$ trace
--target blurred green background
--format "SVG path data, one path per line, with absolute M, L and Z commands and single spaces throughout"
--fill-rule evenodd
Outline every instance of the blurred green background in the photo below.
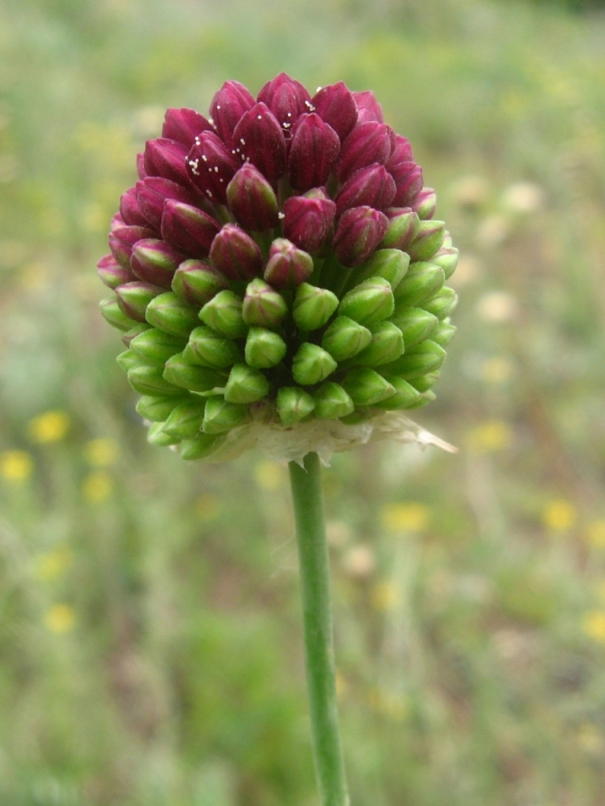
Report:
M 353 89 L 374 89 L 391 124 L 409 139 L 463 257 L 452 280 L 460 296 L 454 339 L 434 404 L 418 413 L 420 423 L 461 448 L 457 456 L 383 444 L 336 457 L 324 475 L 333 572 L 339 693 L 352 806 L 600 806 L 605 802 L 605 472 L 604 360 L 605 266 L 605 23 L 601 2 L 493 2 L 478 0 L 303 0 L 299 3 L 174 0 L 0 0 L 0 802 L 4 806 L 312 806 L 316 804 L 304 683 L 294 536 L 286 467 L 251 454 L 227 465 L 185 464 L 169 451 L 148 447 L 125 376 L 114 362 L 122 344 L 96 311 L 104 292 L 94 269 L 120 195 L 135 180 L 134 160 L 145 139 L 159 135 L 165 106 L 193 106 L 203 112 L 225 78 L 239 78 L 254 92 L 282 69 L 312 88 L 342 79 Z

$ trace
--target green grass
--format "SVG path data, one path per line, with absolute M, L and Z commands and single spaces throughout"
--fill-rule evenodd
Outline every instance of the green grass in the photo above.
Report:
M 567 13 L 559 6 L 462 0 L 364 4 L 349 0 L 287 4 L 134 1 L 4 0 L 0 39 L 0 803 L 17 806 L 313 806 L 315 799 L 304 677 L 294 535 L 286 468 L 252 454 L 226 465 L 185 464 L 173 453 L 148 446 L 125 377 L 114 361 L 121 343 L 96 312 L 103 290 L 93 266 L 106 249 L 106 229 L 122 191 L 134 181 L 134 157 L 146 138 L 157 136 L 165 106 L 193 105 L 203 111 L 225 78 L 238 78 L 255 90 L 282 69 L 312 87 L 342 79 L 355 89 L 374 88 L 392 125 L 412 140 L 427 183 L 439 189 L 439 209 L 464 257 L 453 279 L 461 300 L 455 319 L 458 327 L 433 405 L 417 414 L 423 425 L 461 448 L 457 456 L 385 444 L 336 457 L 324 475 L 331 541 L 341 716 L 353 806 L 600 806 L 605 799 L 605 663 L 604 344 L 605 17 Z M 65 416 L 34 420 L 52 410 Z

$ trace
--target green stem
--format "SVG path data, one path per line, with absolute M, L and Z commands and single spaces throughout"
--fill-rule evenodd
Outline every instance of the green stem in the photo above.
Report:
M 310 707 L 315 766 L 322 806 L 348 806 L 349 800 L 347 792 L 338 723 L 329 581 L 329 562 L 325 530 L 319 456 L 310 452 L 304 459 L 304 468 L 293 462 L 289 462 L 298 544 L 303 609 L 308 693 Z

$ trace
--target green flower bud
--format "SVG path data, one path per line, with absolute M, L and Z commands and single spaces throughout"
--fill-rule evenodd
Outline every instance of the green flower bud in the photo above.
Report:
M 412 260 L 413 261 L 419 261 L 428 260 L 440 249 L 444 242 L 445 234 L 445 222 L 432 220 L 421 220 L 419 224 L 418 231 L 414 240 L 406 249 Z
M 171 335 L 187 339 L 191 331 L 198 323 L 196 309 L 191 307 L 172 292 L 167 292 L 158 296 L 147 306 L 146 315 L 147 322 L 157 328 Z
M 213 453 L 223 440 L 219 437 L 208 435 L 203 433 L 191 439 L 184 439 L 181 444 L 180 449 L 180 455 L 183 460 L 195 460 L 203 458 Z
M 150 363 L 148 362 L 142 362 L 140 358 L 133 350 L 129 349 L 117 355 L 116 361 L 123 371 L 127 372 L 134 367 L 141 365 L 143 363 Z
M 396 361 L 382 368 L 385 374 L 395 374 L 407 380 L 418 378 L 439 368 L 443 363 L 447 354 L 444 349 L 436 343 L 429 340 L 425 340 L 407 352 Z
M 392 395 L 396 391 L 394 386 L 388 381 L 374 370 L 367 368 L 355 369 L 349 372 L 341 384 L 348 393 L 356 405 L 367 406 L 371 406 Z
M 202 427 L 205 434 L 215 435 L 225 433 L 243 424 L 247 421 L 249 416 L 247 406 L 227 401 L 221 396 L 214 396 L 207 399 Z
M 330 375 L 337 367 L 337 363 L 328 351 L 317 345 L 306 342 L 300 346 L 293 359 L 292 372 L 295 382 L 301 385 L 312 385 L 320 382 Z
M 204 416 L 205 404 L 205 400 L 201 398 L 197 397 L 188 400 L 176 406 L 168 417 L 163 426 L 163 430 L 168 434 L 179 439 L 189 439 L 194 437 L 200 432 Z
M 435 393 L 429 390 L 421 394 L 417 402 L 407 407 L 409 410 L 416 409 L 423 407 L 429 403 L 436 399 Z
M 119 330 L 128 331 L 138 324 L 137 322 L 126 315 L 119 307 L 117 299 L 102 300 L 99 305 L 101 314 L 107 323 Z
M 190 364 L 181 353 L 174 356 L 167 361 L 163 375 L 165 380 L 178 387 L 197 392 L 210 392 L 215 389 L 224 387 L 227 377 L 226 373 L 217 370 Z
M 277 409 L 281 420 L 284 425 L 289 426 L 303 419 L 312 413 L 315 407 L 315 401 L 312 396 L 302 389 L 298 387 L 282 387 L 278 390 L 277 399 Z
M 321 346 L 338 362 L 351 358 L 368 346 L 373 338 L 370 330 L 357 322 L 345 316 L 338 316 L 327 328 L 322 339 Z
M 230 290 L 222 290 L 213 299 L 206 303 L 199 313 L 199 318 L 207 325 L 219 333 L 230 338 L 239 338 L 246 335 L 247 328 L 242 315 L 242 299 Z
M 260 369 L 269 368 L 277 365 L 285 357 L 287 349 L 286 343 L 282 337 L 273 331 L 259 327 L 252 327 L 248 334 L 245 347 L 245 359 L 247 364 L 251 367 Z
M 163 430 L 164 423 L 160 422 L 154 422 L 149 428 L 147 436 L 147 441 L 152 445 L 156 447 L 166 447 L 180 443 L 180 439 L 169 434 Z
M 420 221 L 417 213 L 408 208 L 401 208 L 401 211 L 390 219 L 388 227 L 380 246 L 386 248 L 406 249 L 409 244 L 414 240 L 417 235 Z
M 425 310 L 414 307 L 409 307 L 404 303 L 396 302 L 395 311 L 390 321 L 392 321 L 398 328 L 402 332 L 405 348 L 409 350 L 413 346 L 430 337 L 439 325 L 438 319 L 432 314 Z
M 128 371 L 127 378 L 133 389 L 143 395 L 152 396 L 183 396 L 183 390 L 163 377 L 163 368 L 161 367 L 146 365 L 140 365 L 134 367 Z
M 333 382 L 326 382 L 314 393 L 315 405 L 315 417 L 322 419 L 335 419 L 344 417 L 352 413 L 355 409 L 355 405 L 351 397 L 343 387 Z
M 287 305 L 281 294 L 260 278 L 256 278 L 248 284 L 243 302 L 242 314 L 244 322 L 248 325 L 269 328 L 278 327 L 287 314 Z
M 431 264 L 439 265 L 444 271 L 446 281 L 454 272 L 457 266 L 459 254 L 459 250 L 453 247 L 444 245 L 438 252 L 431 257 Z
M 152 300 L 163 293 L 163 289 L 152 284 L 137 280 L 132 282 L 126 283 L 116 288 L 117 300 L 119 306 L 125 315 L 138 322 L 145 322 L 146 318 L 146 309 Z
M 232 367 L 224 392 L 224 398 L 227 402 L 235 404 L 247 404 L 257 401 L 266 396 L 269 390 L 269 383 L 266 377 L 260 370 L 250 367 L 245 364 L 237 364 Z
M 455 334 L 457 328 L 448 322 L 442 322 L 432 335 L 430 339 L 445 349 Z
M 419 391 L 407 381 L 397 376 L 389 375 L 385 376 L 395 389 L 395 393 L 381 401 L 374 404 L 376 408 L 387 411 L 406 409 L 417 403 L 421 396 Z
M 414 379 L 410 379 L 410 384 L 420 393 L 424 393 L 431 389 L 433 385 L 437 382 L 440 376 L 440 371 L 435 371 Z
M 188 303 L 202 305 L 209 301 L 218 293 L 228 287 L 228 281 L 218 270 L 209 264 L 200 260 L 190 259 L 181 263 L 176 271 L 172 280 L 172 291 Z
M 438 266 L 425 262 L 419 262 L 411 265 L 406 276 L 396 289 L 395 298 L 397 303 L 401 302 L 408 306 L 416 307 L 432 297 L 443 285 L 445 281 L 443 270 Z
M 346 316 L 362 325 L 369 326 L 375 324 L 387 318 L 394 312 L 394 299 L 390 283 L 382 277 L 371 277 L 360 284 L 346 294 L 339 305 L 339 314 Z
M 447 317 L 453 311 L 457 304 L 458 298 L 456 293 L 451 287 L 443 287 L 436 295 L 423 305 L 424 309 L 431 313 L 441 320 Z
M 182 351 L 185 346 L 186 342 L 182 339 L 172 336 L 160 330 L 153 328 L 149 328 L 134 338 L 131 343 L 131 350 L 142 359 L 148 363 L 164 365 L 167 360 L 177 353 Z
M 128 348 L 134 338 L 144 332 L 151 329 L 151 326 L 146 323 L 138 323 L 123 334 L 121 338 L 122 341 L 125 345 Z
M 372 339 L 369 345 L 354 357 L 351 362 L 362 366 L 373 367 L 392 362 L 401 356 L 404 351 L 404 340 L 401 332 L 398 327 L 391 322 L 384 321 L 370 328 L 372 335 Z
M 366 406 L 361 407 L 356 407 L 353 412 L 340 418 L 341 422 L 347 425 L 356 425 L 362 422 L 372 419 L 374 415 L 374 409 Z
M 139 399 L 136 405 L 136 411 L 143 418 L 151 421 L 162 422 L 166 421 L 176 406 L 190 399 L 189 397 L 176 397 L 154 396 L 145 395 Z
M 222 369 L 230 367 L 235 363 L 242 360 L 239 348 L 233 340 L 221 335 L 208 326 L 199 326 L 192 331 L 187 345 L 184 351 L 183 356 L 188 362 L 205 367 L 216 369 Z
M 366 262 L 359 266 L 355 274 L 355 277 L 358 283 L 370 277 L 382 277 L 388 281 L 392 289 L 396 288 L 404 277 L 408 269 L 410 262 L 410 258 L 408 254 L 398 249 L 390 249 L 384 248 L 376 251 Z
M 339 301 L 338 297 L 330 290 L 313 286 L 308 283 L 302 283 L 297 289 L 293 307 L 293 317 L 298 328 L 303 331 L 313 331 L 324 326 L 338 307 Z

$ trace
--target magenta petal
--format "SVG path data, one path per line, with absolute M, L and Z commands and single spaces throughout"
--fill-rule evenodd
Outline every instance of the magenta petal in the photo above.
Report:
M 253 107 L 256 102 L 249 90 L 240 82 L 231 80 L 224 83 L 220 90 L 216 93 L 212 100 L 210 109 L 214 126 L 220 138 L 231 148 L 234 129 L 244 113 Z
M 249 161 L 263 174 L 270 183 L 274 185 L 284 172 L 286 165 L 286 142 L 282 128 L 273 114 L 263 102 L 259 102 L 242 116 L 233 133 L 233 146 L 235 151 L 240 154 L 242 160 Z
M 288 172 L 291 185 L 297 190 L 304 191 L 320 186 L 326 183 L 337 161 L 340 149 L 340 141 L 336 132 L 316 113 L 302 115 L 295 128 L 288 159 Z
M 353 95 L 342 81 L 319 89 L 311 101 L 315 112 L 336 131 L 341 141 L 345 139 L 356 124 L 358 115 L 357 105 Z

